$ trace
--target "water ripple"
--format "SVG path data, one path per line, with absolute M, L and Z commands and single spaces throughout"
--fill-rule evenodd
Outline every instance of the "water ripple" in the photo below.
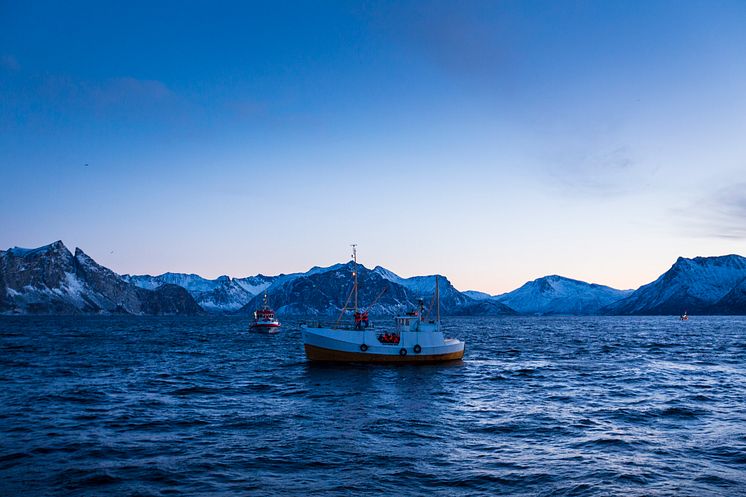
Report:
M 0 495 L 412 495 L 461 496 L 506 494 L 531 496 L 682 495 L 746 495 L 746 318 L 694 318 L 684 323 L 672 318 L 449 318 L 446 331 L 469 342 L 464 362 L 445 365 L 397 366 L 308 364 L 304 358 L 297 324 L 289 320 L 279 336 L 258 336 L 247 333 L 245 320 L 237 317 L 159 318 L 121 317 L 0 317 Z

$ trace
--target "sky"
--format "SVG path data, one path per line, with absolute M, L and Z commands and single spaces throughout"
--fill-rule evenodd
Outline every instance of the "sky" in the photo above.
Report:
M 192 2 L 0 2 L 0 247 L 36 247 L 60 239 L 119 273 L 194 272 L 206 277 L 285 273 L 347 261 L 351 243 L 358 243 L 359 260 L 369 268 L 379 264 L 401 275 L 444 273 L 458 289 L 502 293 L 540 276 L 555 274 L 626 289 L 649 283 L 679 258 L 746 252 L 746 3 L 742 1 L 600 1 Z

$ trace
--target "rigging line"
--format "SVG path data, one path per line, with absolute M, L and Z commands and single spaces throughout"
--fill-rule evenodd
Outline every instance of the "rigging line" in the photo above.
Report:
M 344 305 L 334 326 L 335 327 L 338 325 L 344 313 L 347 309 L 347 306 L 352 296 L 354 289 L 354 285 L 353 288 L 348 295 L 347 299 Z
M 383 288 L 375 298 L 374 300 L 367 308 L 364 312 L 368 312 L 375 305 L 376 305 L 380 298 L 387 292 L 388 288 L 389 287 L 383 287 Z
M 433 294 L 427 313 L 425 317 L 425 321 L 427 321 L 428 320 L 434 304 L 435 302 L 435 294 Z

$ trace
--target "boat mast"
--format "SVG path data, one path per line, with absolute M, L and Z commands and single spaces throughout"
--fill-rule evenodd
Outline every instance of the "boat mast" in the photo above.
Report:
M 357 269 L 357 265 L 356 248 L 357 244 L 351 244 L 353 251 L 353 272 L 354 284 L 353 288 L 354 294 L 354 312 L 357 313 L 358 311 L 358 284 Z
M 439 278 L 437 274 L 435 277 L 435 286 L 436 304 L 437 308 L 436 309 L 436 321 L 439 328 L 440 325 L 440 309 L 439 282 Z

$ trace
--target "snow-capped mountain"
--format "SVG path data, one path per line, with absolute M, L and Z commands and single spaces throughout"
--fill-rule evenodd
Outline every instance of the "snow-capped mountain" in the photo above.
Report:
M 517 313 L 513 308 L 494 300 L 480 302 L 487 299 L 475 297 L 468 292 L 461 292 L 455 288 L 445 276 L 438 275 L 441 308 L 450 315 L 511 315 Z M 372 269 L 383 277 L 404 287 L 413 295 L 432 300 L 435 292 L 435 275 L 409 277 L 403 278 L 380 266 Z
M 129 283 L 110 270 L 100 265 L 77 247 L 74 256 L 60 240 L 49 245 L 33 249 L 12 248 L 6 251 L 0 251 L 0 312 L 8 314 L 68 314 L 101 313 L 164 314 L 196 314 L 202 312 L 200 308 L 183 288 L 175 285 L 165 285 L 155 290 L 145 290 Z
M 334 271 L 342 268 L 346 264 L 335 264 L 327 267 L 314 266 L 306 272 L 300 272 L 285 274 L 284 273 L 277 276 L 271 277 L 271 285 L 267 289 L 269 292 L 300 277 L 306 277 L 325 273 L 330 271 Z
M 335 316 L 347 301 L 350 308 L 354 303 L 348 300 L 352 285 L 352 264 L 347 265 L 335 265 L 328 268 L 314 268 L 307 273 L 289 275 L 279 278 L 267 291 L 270 303 L 278 314 L 313 315 Z M 411 304 L 403 287 L 393 284 L 359 265 L 358 270 L 359 292 L 359 306 L 364 309 L 373 302 L 379 292 L 385 287 L 387 292 L 371 310 L 372 313 L 393 312 L 397 309 Z M 257 296 L 243 308 L 241 312 L 250 313 L 262 305 L 262 296 Z
M 698 257 L 691 259 L 679 257 L 670 269 L 653 282 L 643 286 L 627 297 L 606 307 L 603 312 L 610 314 L 674 315 L 687 311 L 691 314 L 712 314 L 716 313 L 735 314 L 746 314 L 746 310 L 740 297 L 746 275 L 746 258 L 736 255 L 714 257 Z
M 479 291 L 471 290 L 461 292 L 465 295 L 475 300 L 486 300 L 491 299 L 494 297 L 493 296 L 487 293 Z
M 347 302 L 349 309 L 354 304 L 348 301 L 352 287 L 352 263 L 334 265 L 327 268 L 314 268 L 307 273 L 290 275 L 284 278 L 279 277 L 267 290 L 270 302 L 279 314 L 315 315 L 336 316 Z M 370 270 L 358 264 L 359 298 L 359 307 L 373 314 L 391 314 L 418 307 L 418 299 L 423 298 L 426 310 L 434 317 L 435 311 L 432 307 L 435 284 L 435 276 L 426 276 L 411 278 L 402 278 L 381 267 Z M 439 288 L 441 296 L 441 313 L 455 315 L 500 315 L 515 314 L 508 307 L 497 302 L 480 303 L 458 292 L 445 277 L 440 277 Z M 242 309 L 243 314 L 252 312 L 262 304 L 262 296 L 257 296 Z
M 122 275 L 123 279 L 142 288 L 153 290 L 164 284 L 174 284 L 182 287 L 194 294 L 211 291 L 220 285 L 219 278 L 212 280 L 207 279 L 195 274 L 189 274 L 168 272 L 157 276 L 145 275 Z
M 498 301 L 507 305 L 521 314 L 544 315 L 589 315 L 596 314 L 602 308 L 629 295 L 633 290 L 618 290 L 603 285 L 593 284 L 556 275 L 550 275 L 528 282 L 516 290 L 493 298 Z
M 229 312 L 238 310 L 259 293 L 264 291 L 271 283 L 274 278 L 261 275 L 244 278 L 232 278 L 228 276 L 221 276 L 213 280 L 207 279 L 195 274 L 173 273 L 165 273 L 157 276 L 143 275 L 123 275 L 125 280 L 141 288 L 153 290 L 165 284 L 174 284 L 186 289 L 203 309 L 209 312 Z
M 327 267 L 316 266 L 304 273 L 292 273 L 273 276 L 258 275 L 240 278 L 233 278 L 226 275 L 213 279 L 207 279 L 195 274 L 175 273 L 165 273 L 159 276 L 143 275 L 123 275 L 124 279 L 142 288 L 149 289 L 155 289 L 164 284 L 173 284 L 181 286 L 187 290 L 204 310 L 214 313 L 231 313 L 239 310 L 258 296 L 260 303 L 265 289 L 272 293 L 282 286 L 302 277 L 308 277 L 321 274 L 341 268 L 344 264 L 337 264 Z
M 263 285 L 255 285 L 251 286 L 242 284 L 238 281 L 227 276 L 222 276 L 216 279 L 219 284 L 209 291 L 200 293 L 199 295 L 193 295 L 198 304 L 204 309 L 209 312 L 229 312 L 238 310 L 257 294 L 246 289 L 250 288 L 258 292 L 269 286 L 270 281 Z
M 0 252 L 0 314 L 38 314 L 119 313 L 146 314 L 196 314 L 204 311 L 250 313 L 261 305 L 263 292 L 267 291 L 272 305 L 279 314 L 336 316 L 345 305 L 352 289 L 352 263 L 335 264 L 327 267 L 313 267 L 308 272 L 238 278 L 224 276 L 211 280 L 194 274 L 166 273 L 158 276 L 140 275 L 119 275 L 97 263 L 79 248 L 72 254 L 61 241 L 33 249 L 13 248 Z M 534 280 L 511 292 L 497 296 L 475 291 L 460 292 L 443 276 L 439 276 L 442 315 L 571 314 L 678 314 L 686 310 L 691 314 L 746 314 L 746 258 L 735 255 L 717 257 L 679 258 L 673 266 L 655 281 L 636 290 L 620 290 L 553 275 Z M 371 270 L 358 264 L 359 288 L 359 307 L 373 314 L 390 314 L 417 307 L 421 298 L 427 311 L 433 315 L 435 276 L 418 276 L 404 278 L 378 265 Z
M 434 296 L 436 275 L 418 276 L 403 278 L 388 270 L 380 266 L 376 266 L 372 271 L 386 279 L 404 287 L 408 290 L 411 295 L 415 295 L 419 297 L 430 297 Z M 439 289 L 441 304 L 447 308 L 462 306 L 471 303 L 472 299 L 456 289 L 445 276 L 438 275 L 439 283 Z

